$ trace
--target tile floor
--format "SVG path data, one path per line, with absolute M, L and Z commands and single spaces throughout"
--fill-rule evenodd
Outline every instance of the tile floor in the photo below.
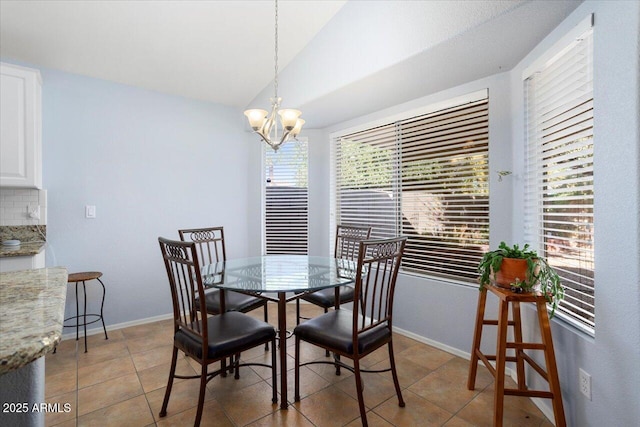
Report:
M 46 403 L 71 403 L 71 411 L 47 414 L 46 425 L 64 427 L 77 426 L 190 426 L 195 418 L 198 389 L 198 380 L 175 380 L 166 418 L 158 418 L 170 366 L 172 343 L 172 321 L 166 320 L 109 332 L 109 341 L 100 334 L 89 336 L 89 353 L 84 353 L 83 341 L 65 340 L 59 345 L 57 353 L 46 355 Z M 468 361 L 398 334 L 394 339 L 396 360 L 406 408 L 398 407 L 390 373 L 364 374 L 365 396 L 369 424 L 373 426 L 492 426 L 493 378 L 483 366 L 479 368 L 475 392 L 466 389 Z M 347 371 L 337 377 L 330 365 L 312 365 L 301 369 L 301 401 L 290 405 L 287 411 L 280 410 L 270 399 L 270 371 L 266 368 L 242 368 L 240 379 L 216 377 L 208 383 L 201 426 L 360 426 L 360 421 L 353 374 Z M 553 426 L 528 398 L 506 396 L 504 426 Z M 386 347 L 364 359 L 363 364 L 379 368 L 388 366 Z M 294 339 L 288 343 L 289 399 L 293 399 L 293 371 Z M 325 358 L 323 350 L 309 345 L 302 349 L 302 358 L 306 361 Z M 177 372 L 195 374 L 198 365 L 186 358 L 180 358 Z M 261 347 L 243 354 L 243 359 L 271 360 Z M 304 304 L 303 313 L 310 316 L 322 313 L 317 307 Z M 288 306 L 288 325 L 295 325 L 295 305 Z M 276 307 L 270 305 L 270 321 L 276 325 Z M 252 314 L 261 319 L 262 311 L 256 310 Z

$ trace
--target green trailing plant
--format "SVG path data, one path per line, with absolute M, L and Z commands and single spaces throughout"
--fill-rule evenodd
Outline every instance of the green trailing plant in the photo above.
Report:
M 545 259 L 538 256 L 536 251 L 530 249 L 529 245 L 526 243 L 522 249 L 516 244 L 512 246 L 508 246 L 505 242 L 501 242 L 497 250 L 486 252 L 483 257 L 478 267 L 478 271 L 480 274 L 480 289 L 489 284 L 493 273 L 499 271 L 504 258 L 508 258 L 523 259 L 527 261 L 527 269 L 526 276 L 524 281 L 517 280 L 516 282 L 511 284 L 512 290 L 516 292 L 524 292 L 539 291 L 544 295 L 546 300 L 551 306 L 551 312 L 550 316 L 553 317 L 558 304 L 564 297 L 564 289 L 562 286 L 560 278 L 554 269 L 549 265 Z

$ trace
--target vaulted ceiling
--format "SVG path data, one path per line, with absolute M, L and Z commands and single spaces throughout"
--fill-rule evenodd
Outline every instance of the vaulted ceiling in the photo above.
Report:
M 301 107 L 310 127 L 321 127 L 443 89 L 512 68 L 581 2 L 572 0 L 527 1 L 520 0 L 492 1 L 384 1 L 280 0 L 279 5 L 279 43 L 280 91 L 288 107 Z M 266 108 L 273 91 L 274 59 L 274 3 L 269 1 L 13 1 L 1 0 L 0 5 L 0 54 L 1 58 L 108 80 L 171 94 L 243 108 L 250 106 Z

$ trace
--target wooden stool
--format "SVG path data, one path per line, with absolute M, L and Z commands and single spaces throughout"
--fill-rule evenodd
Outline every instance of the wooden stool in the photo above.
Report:
M 535 293 L 515 293 L 508 289 L 498 287 L 494 285 L 489 285 L 480 290 L 468 381 L 468 390 L 474 390 L 478 361 L 482 360 L 495 379 L 494 406 L 494 426 L 501 427 L 503 423 L 504 395 L 526 396 L 552 399 L 556 427 L 562 427 L 566 426 L 561 393 L 545 297 Z M 542 343 L 523 343 L 521 323 L 520 302 L 526 303 L 531 302 L 536 304 L 541 335 Z M 498 332 L 496 355 L 484 355 L 480 348 L 483 325 L 498 325 Z M 550 391 L 528 390 L 525 379 L 525 361 L 548 382 Z M 499 320 L 485 320 L 485 307 L 487 295 L 487 289 L 499 298 Z M 506 389 L 504 385 L 505 377 L 505 365 L 507 361 L 516 362 L 518 389 Z M 547 372 L 523 351 L 526 349 L 544 351 L 545 361 Z M 507 342 L 507 326 L 514 326 L 514 342 Z M 515 356 L 506 356 L 507 349 L 515 349 Z M 508 320 L 509 307 L 512 303 L 512 321 Z M 495 369 L 490 363 L 491 359 L 497 363 Z
M 64 325 L 64 327 L 76 327 L 76 342 L 79 338 L 79 326 L 84 326 L 84 332 L 85 354 L 87 351 L 87 339 L 86 326 L 101 320 L 105 335 L 105 339 L 108 339 L 106 328 L 103 316 L 103 309 L 106 292 L 104 284 L 100 279 L 102 272 L 81 272 L 79 273 L 73 273 L 68 275 L 68 283 L 75 283 L 76 305 L 76 315 L 65 319 L 65 322 L 72 320 L 75 320 L 75 324 Z M 100 312 L 100 314 L 95 314 L 87 313 L 86 300 L 86 281 L 94 280 L 95 279 L 101 284 L 103 291 Z M 78 286 L 78 282 L 82 282 L 84 306 L 83 314 L 79 314 Z M 87 321 L 87 317 L 96 318 L 88 322 Z M 82 316 L 82 322 L 79 321 Z

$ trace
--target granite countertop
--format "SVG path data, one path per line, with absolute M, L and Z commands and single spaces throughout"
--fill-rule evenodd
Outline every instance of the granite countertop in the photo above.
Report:
M 24 366 L 51 351 L 61 341 L 67 286 L 67 270 L 62 267 L 56 267 L 4 273 L 0 273 L 0 375 Z
M 38 241 L 40 242 L 23 242 L 18 246 L 12 246 L 0 245 L 0 258 L 7 257 L 27 256 L 31 256 L 36 255 L 44 250 L 47 242 Z

